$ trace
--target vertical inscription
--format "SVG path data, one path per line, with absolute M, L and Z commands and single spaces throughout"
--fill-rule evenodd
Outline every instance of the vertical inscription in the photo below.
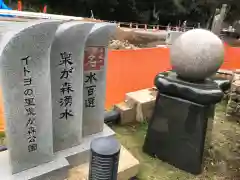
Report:
M 24 82 L 23 80 L 24 88 L 24 102 L 25 114 L 28 120 L 27 121 L 26 126 L 26 130 L 28 145 L 27 150 L 28 148 L 28 152 L 32 152 L 37 151 L 37 139 L 36 132 L 37 134 L 36 119 L 36 114 L 35 110 L 36 106 L 35 97 L 35 90 L 33 85 L 32 84 L 34 80 L 33 79 L 31 74 L 31 70 L 29 67 L 29 63 L 31 62 L 31 58 L 32 57 L 28 56 L 20 59 L 23 66 L 23 72 Z
M 84 60 L 84 88 L 86 93 L 87 91 L 87 97 L 84 97 L 85 103 L 85 108 L 95 108 L 96 106 L 96 94 L 97 88 L 96 83 L 98 80 L 96 73 L 93 71 L 97 71 L 101 70 L 101 67 L 104 66 L 105 48 L 103 47 L 88 47 L 85 49 Z
M 63 82 L 60 88 L 60 91 L 61 97 L 59 101 L 59 104 L 62 109 L 62 111 L 60 114 L 59 119 L 63 119 L 68 120 L 69 118 L 74 116 L 74 112 L 73 112 L 71 107 L 73 102 L 72 94 L 74 91 L 71 80 L 73 72 L 74 72 L 74 67 L 73 69 L 74 64 L 72 60 L 72 55 L 71 53 L 63 52 L 61 53 L 60 54 L 60 61 L 59 65 L 61 69 L 60 76 L 60 78 Z

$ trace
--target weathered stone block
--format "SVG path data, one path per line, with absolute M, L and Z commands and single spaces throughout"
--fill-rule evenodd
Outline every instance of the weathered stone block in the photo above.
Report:
M 121 119 L 120 123 L 123 124 L 131 123 L 136 121 L 136 109 L 132 107 L 130 107 L 124 102 L 122 103 L 118 103 L 120 104 L 115 105 L 114 109 L 116 110 L 120 113 Z
M 231 90 L 232 92 L 236 92 L 240 93 L 240 80 L 235 80 L 232 84 Z
M 153 111 L 156 98 L 157 97 L 152 95 L 152 91 L 149 89 L 145 89 L 139 91 L 128 93 L 126 95 L 126 103 L 131 107 L 135 107 L 136 109 L 136 121 L 141 122 L 150 118 L 152 114 Z

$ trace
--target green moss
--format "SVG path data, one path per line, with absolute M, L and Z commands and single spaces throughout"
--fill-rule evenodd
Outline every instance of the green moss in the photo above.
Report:
M 0 132 L 0 138 L 5 138 L 5 133 L 4 132 Z
M 212 140 L 213 148 L 209 150 L 206 154 L 205 159 L 205 165 L 203 173 L 199 176 L 194 176 L 192 175 L 177 169 L 172 166 L 157 159 L 153 158 L 142 152 L 142 148 L 144 141 L 148 125 L 146 121 L 140 124 L 134 124 L 126 126 L 115 126 L 112 128 L 116 131 L 116 136 L 124 147 L 126 147 L 140 162 L 140 168 L 138 176 L 138 180 L 193 180 L 234 179 L 240 175 L 240 160 L 239 162 L 240 154 L 239 148 L 240 146 L 240 125 L 235 122 L 231 122 L 226 120 L 224 110 L 225 112 L 225 104 L 224 102 L 217 105 Z
M 0 145 L 5 145 L 6 144 L 5 141 L 5 133 L 4 132 L 0 132 Z

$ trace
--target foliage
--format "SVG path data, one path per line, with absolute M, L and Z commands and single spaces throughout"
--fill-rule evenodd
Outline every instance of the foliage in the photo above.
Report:
M 214 14 L 216 7 L 220 8 L 223 3 L 228 4 L 229 6 L 229 11 L 226 20 L 231 23 L 236 20 L 240 19 L 240 12 L 238 11 L 240 8 L 240 0 L 64 0 L 60 1 L 52 0 L 22 0 L 24 5 L 33 7 L 33 5 L 37 9 L 41 9 L 45 3 L 55 13 L 78 16 L 89 17 L 91 16 L 91 10 L 93 11 L 95 18 L 107 20 L 112 20 L 121 21 L 146 23 L 155 24 L 163 24 L 167 25 L 169 22 L 173 25 L 177 25 L 181 21 L 187 20 L 189 24 L 196 25 L 199 21 L 202 25 L 206 25 L 208 23 L 209 19 Z M 15 2 L 18 0 L 6 0 L 6 2 Z

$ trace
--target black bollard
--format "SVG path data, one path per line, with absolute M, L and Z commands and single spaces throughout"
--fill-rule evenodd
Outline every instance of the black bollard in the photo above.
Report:
M 117 180 L 117 176 L 119 160 L 120 148 L 121 147 L 117 140 L 113 137 L 104 137 L 93 140 L 91 144 L 91 154 L 89 168 L 89 180 Z

